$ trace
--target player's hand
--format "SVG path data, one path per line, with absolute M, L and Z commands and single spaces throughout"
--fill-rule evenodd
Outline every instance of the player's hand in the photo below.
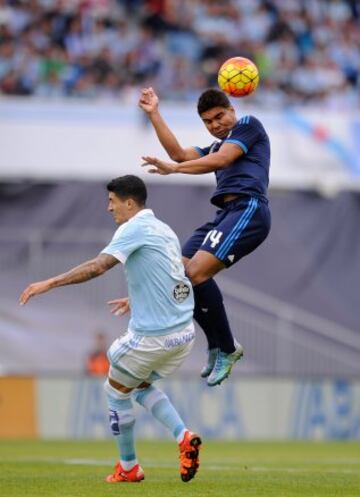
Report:
M 20 305 L 25 305 L 28 301 L 31 298 L 35 296 L 40 294 L 45 293 L 51 289 L 51 285 L 50 280 L 44 280 L 46 281 L 42 281 L 30 284 L 23 292 L 20 297 L 19 300 Z
M 128 297 L 124 298 L 121 298 L 108 301 L 108 305 L 113 306 L 110 310 L 111 313 L 117 316 L 119 315 L 123 315 L 130 311 L 130 306 Z
M 141 90 L 141 92 L 139 102 L 139 107 L 147 113 L 149 114 L 155 111 L 157 111 L 159 102 L 159 98 L 158 97 L 154 91 L 153 88 L 149 87 L 150 88 L 145 88 Z
M 148 172 L 153 174 L 168 175 L 176 172 L 177 164 L 175 163 L 171 163 L 163 161 L 160 160 L 154 157 L 144 156 L 142 157 L 145 163 L 142 163 L 142 167 L 147 166 L 154 166 L 149 169 L 148 168 Z

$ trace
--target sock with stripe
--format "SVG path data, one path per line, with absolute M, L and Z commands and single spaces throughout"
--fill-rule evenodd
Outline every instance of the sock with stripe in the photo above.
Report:
M 134 438 L 134 431 L 135 419 L 132 402 L 129 394 L 123 394 L 115 389 L 106 381 L 105 388 L 108 402 L 110 427 L 113 434 L 119 450 L 119 457 L 122 468 L 126 471 L 128 471 L 138 463 L 136 456 Z
M 211 278 L 200 284 L 195 286 L 194 285 L 195 308 L 207 309 L 205 321 L 203 319 L 203 324 L 199 323 L 203 329 L 207 337 L 209 344 L 218 344 L 214 347 L 219 347 L 220 350 L 228 354 L 235 351 L 234 341 L 223 302 L 223 298 L 220 290 L 214 279 Z M 197 319 L 196 314 L 194 319 Z
M 170 430 L 170 431 L 179 444 L 183 440 L 186 428 L 182 419 L 164 392 L 163 392 L 152 385 L 145 389 L 139 389 L 134 391 L 134 399 L 145 408 L 163 425 Z

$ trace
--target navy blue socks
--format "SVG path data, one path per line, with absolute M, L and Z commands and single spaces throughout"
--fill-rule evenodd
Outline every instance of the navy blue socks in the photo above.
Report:
M 231 353 L 235 351 L 234 341 L 226 313 L 221 292 L 214 279 L 212 278 L 194 287 L 195 306 L 194 317 L 203 330 L 207 338 L 209 349 L 218 347 L 222 351 L 226 353 Z

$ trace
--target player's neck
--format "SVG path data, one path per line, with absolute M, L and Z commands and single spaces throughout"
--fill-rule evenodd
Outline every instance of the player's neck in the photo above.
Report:
M 142 207 L 136 207 L 129 212 L 127 221 L 128 220 L 132 219 L 134 217 L 146 208 L 145 206 L 140 206 Z

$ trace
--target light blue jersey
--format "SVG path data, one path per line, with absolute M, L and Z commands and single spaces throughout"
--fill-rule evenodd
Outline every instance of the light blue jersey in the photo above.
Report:
M 131 310 L 129 329 L 135 333 L 148 336 L 155 335 L 165 335 L 181 330 L 192 320 L 194 304 L 192 286 L 184 272 L 179 241 L 176 235 L 170 227 L 156 218 L 152 210 L 148 209 L 143 209 L 132 218 L 117 229 L 111 242 L 102 252 L 113 256 L 124 264 L 128 287 Z

